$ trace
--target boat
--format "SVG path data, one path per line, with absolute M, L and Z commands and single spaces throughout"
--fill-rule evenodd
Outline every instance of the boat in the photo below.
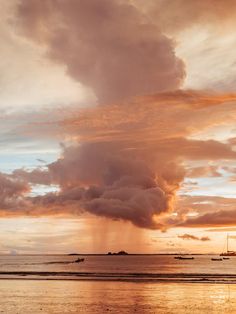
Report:
M 194 258 L 195 257 L 190 257 L 178 256 L 173 257 L 176 259 L 183 260 L 193 260 Z
M 78 258 L 78 259 L 73 262 L 76 263 L 84 262 L 84 258 Z
M 211 258 L 212 261 L 223 261 L 223 258 Z
M 223 257 L 223 260 L 229 260 L 231 258 L 227 257 Z
M 226 252 L 223 252 L 219 255 L 222 256 L 236 256 L 236 251 L 233 251 L 229 250 L 229 234 L 227 234 L 227 248 Z

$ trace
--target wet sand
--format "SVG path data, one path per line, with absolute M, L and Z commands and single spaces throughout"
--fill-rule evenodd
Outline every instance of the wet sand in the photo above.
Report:
M 2 279 L 0 282 L 0 313 L 9 314 L 48 313 L 52 314 L 82 313 L 138 313 L 143 314 L 156 313 L 161 314 L 176 313 L 180 314 L 195 313 L 220 313 L 229 314 L 236 313 L 236 285 L 221 284 L 179 283 L 157 283 L 98 281 L 39 280 L 6 280 Z

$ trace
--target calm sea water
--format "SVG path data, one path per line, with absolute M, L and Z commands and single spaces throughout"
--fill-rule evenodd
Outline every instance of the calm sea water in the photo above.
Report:
M 141 314 L 183 314 L 222 313 L 229 314 L 236 313 L 236 285 L 227 283 L 236 283 L 236 258 L 232 257 L 228 260 L 217 262 L 211 261 L 212 256 L 195 256 L 195 260 L 177 260 L 172 256 L 84 256 L 85 262 L 77 264 L 74 262 L 78 256 L 58 256 L 0 256 L 0 312 L 10 314 L 20 313 L 31 314 L 45 313 L 51 314 L 88 313 Z
M 73 263 L 79 256 L 54 255 L 48 256 L 29 256 L 18 255 L 14 256 L 0 256 L 0 278 L 21 278 L 30 279 L 34 278 L 41 279 L 59 279 L 94 280 L 153 281 L 189 281 L 193 282 L 197 281 L 206 282 L 236 282 L 236 257 L 232 257 L 228 260 L 217 262 L 210 260 L 214 256 L 204 255 L 196 255 L 193 260 L 180 260 L 174 259 L 174 256 L 166 255 L 154 255 L 102 256 L 82 256 L 86 260 L 81 263 Z

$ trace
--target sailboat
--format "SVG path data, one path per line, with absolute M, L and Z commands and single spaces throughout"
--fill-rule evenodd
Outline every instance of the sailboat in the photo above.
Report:
M 223 252 L 219 255 L 222 256 L 236 256 L 236 251 L 233 251 L 229 250 L 229 234 L 227 234 L 227 248 L 226 252 Z

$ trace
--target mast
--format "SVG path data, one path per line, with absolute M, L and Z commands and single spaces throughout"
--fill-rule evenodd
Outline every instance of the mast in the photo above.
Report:
M 229 234 L 227 232 L 227 254 L 229 252 L 228 247 L 228 242 Z

